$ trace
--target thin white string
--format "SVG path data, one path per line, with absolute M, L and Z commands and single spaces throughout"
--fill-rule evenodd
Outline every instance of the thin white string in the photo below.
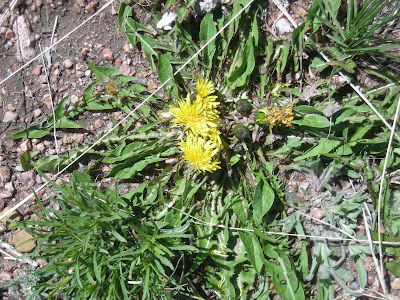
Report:
M 152 97 L 165 85 L 172 79 L 170 77 L 165 81 L 152 93 L 142 102 L 126 116 L 110 129 L 102 136 L 95 142 L 90 146 L 85 149 L 80 155 L 76 157 L 77 153 L 73 155 L 70 159 L 76 158 L 75 159 L 51 178 L 51 181 L 53 181 L 61 174 L 82 157 L 90 150 L 98 144 L 124 122 L 128 118 L 133 114 Z M 186 62 L 173 74 L 175 76 L 184 68 L 195 58 L 200 54 L 202 50 L 206 47 L 227 27 L 245 10 L 249 7 L 254 0 L 251 0 L 236 14 L 208 41 Z M 27 196 L 13 207 L 7 211 L 0 215 L 0 220 L 2 219 L 16 210 L 25 203 L 36 194 L 49 184 L 49 181 L 47 181 L 38 188 L 32 193 Z M 110 4 L 113 0 L 107 4 Z
M 111 0 L 107 3 L 97 11 L 91 16 L 83 22 L 60 39 L 52 45 L 51 45 L 43 51 L 42 51 L 37 55 L 11 74 L 1 81 L 0 80 L 0 85 L 1 85 L 16 74 L 31 64 L 31 63 L 39 58 L 49 51 L 56 47 L 57 45 L 63 41 L 73 33 L 95 17 L 101 12 L 115 1 L 116 0 Z
M 1 17 L 0 20 L 0 24 L 2 24 L 5 19 L 11 14 L 11 12 L 14 8 L 18 0 L 13 0 L 10 4 L 6 11 L 4 13 Z
M 379 190 L 378 203 L 377 211 L 378 215 L 377 222 L 378 222 L 377 226 L 379 246 L 380 268 L 382 275 L 383 273 L 383 260 L 382 237 L 381 229 L 382 223 L 381 216 L 382 196 L 383 190 L 386 177 L 386 170 L 389 158 L 391 147 L 395 133 L 396 123 L 397 125 L 399 115 L 400 107 L 400 97 L 397 97 L 398 102 L 394 118 L 391 132 L 388 144 L 387 151 L 384 162 L 381 178 Z

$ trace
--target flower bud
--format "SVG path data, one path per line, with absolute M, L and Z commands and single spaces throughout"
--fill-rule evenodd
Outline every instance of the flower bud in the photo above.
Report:
M 241 124 L 238 124 L 234 126 L 233 131 L 234 134 L 238 139 L 243 140 L 249 137 L 249 132 L 248 128 Z
M 236 102 L 236 108 L 239 113 L 243 114 L 247 114 L 252 110 L 252 106 L 249 101 L 245 99 L 242 99 Z

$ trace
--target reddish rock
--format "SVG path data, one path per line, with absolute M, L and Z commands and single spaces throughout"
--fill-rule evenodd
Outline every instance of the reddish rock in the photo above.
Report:
M 132 74 L 133 72 L 133 68 L 132 68 L 128 65 L 124 63 L 119 67 L 119 72 L 120 70 L 122 74 L 126 76 L 131 76 L 134 74 Z
M 68 58 L 64 60 L 63 65 L 64 67 L 68 69 L 72 67 L 73 65 L 73 63 L 71 59 Z
M 122 59 L 118 58 L 117 58 L 114 63 L 115 68 L 119 68 L 120 67 L 122 63 Z
M 49 110 L 52 108 L 52 98 L 51 94 L 45 94 L 43 97 L 43 101 L 45 105 L 46 105 Z
M 22 172 L 20 176 L 20 180 L 23 185 L 25 189 L 28 189 L 33 186 L 36 182 L 36 175 L 34 171 L 25 171 L 27 172 Z
M 32 144 L 30 140 L 28 139 L 24 141 L 20 144 L 20 149 L 24 152 L 30 151 L 32 148 Z
M 111 50 L 107 48 L 105 48 L 104 50 L 103 48 L 102 55 L 105 60 L 113 60 L 114 58 L 114 56 L 112 50 Z
M 6 260 L 3 260 L 3 265 L 4 271 L 8 272 L 12 272 L 16 267 L 14 263 L 14 261 L 8 260 L 4 259 Z
M 43 112 L 42 111 L 40 108 L 38 108 L 33 111 L 33 116 L 36 118 L 42 115 Z
M 310 211 L 310 215 L 315 218 L 319 220 L 321 220 L 325 215 L 322 209 L 318 208 L 312 208 Z
M 4 203 L 4 200 L 3 199 L 11 198 L 12 197 L 12 193 L 8 191 L 4 190 L 0 190 L 0 198 Z M 3 207 L 4 205 L 4 204 L 3 202 Z
M 6 33 L 5 31 L 5 38 L 9 40 L 10 40 L 15 36 L 14 32 L 10 29 L 7 29 Z
M 48 262 L 46 260 L 42 259 L 37 259 L 36 262 L 40 265 L 38 266 L 42 267 L 48 264 Z
M 12 274 L 10 272 L 2 271 L 0 274 L 0 280 L 7 281 L 11 280 L 12 278 Z
M 90 49 L 86 47 L 82 49 L 81 52 L 82 55 L 85 56 L 90 52 Z
M 102 128 L 104 124 L 103 120 L 97 119 L 96 119 L 94 123 L 94 127 L 97 129 Z
M 34 74 L 32 75 L 38 76 L 40 75 L 42 70 L 42 66 L 40 65 L 39 65 L 35 67 L 32 73 Z

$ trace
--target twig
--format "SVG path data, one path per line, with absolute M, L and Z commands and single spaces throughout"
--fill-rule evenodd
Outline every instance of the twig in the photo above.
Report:
M 0 24 L 2 24 L 5 19 L 9 16 L 11 12 L 14 8 L 18 0 L 12 0 L 12 1 L 7 9 L 1 17 L 0 20 Z
M 390 136 L 388 144 L 387 151 L 384 162 L 381 178 L 379 190 L 378 203 L 377 209 L 378 217 L 378 222 L 377 226 L 379 246 L 380 264 L 381 272 L 383 275 L 383 261 L 382 238 L 381 233 L 382 223 L 381 216 L 382 196 L 384 185 L 385 180 L 386 176 L 385 175 L 388 161 L 391 149 L 391 147 L 399 114 L 400 108 L 400 100 L 398 96 L 397 98 L 398 102 L 397 106 Z
M 54 22 L 52 33 L 50 41 L 50 46 L 45 48 L 45 54 L 47 61 L 47 66 L 49 69 L 50 71 L 51 63 L 51 54 L 50 49 L 51 51 L 51 46 L 53 45 L 53 41 L 55 32 L 57 25 L 58 16 L 56 16 Z
M 4 254 L 5 255 L 4 259 L 16 260 L 17 258 L 11 255 L 7 252 L 1 249 L 0 248 L 0 252 Z
M 17 257 L 20 257 L 24 255 L 17 250 L 11 245 L 7 243 L 1 241 L 0 246 L 1 247 L 9 251 L 14 255 Z M 37 267 L 38 265 L 38 263 L 27 257 L 25 257 L 20 259 L 20 260 L 22 263 L 26 263 L 32 265 L 33 267 Z
M 378 261 L 374 252 L 373 244 L 372 240 L 368 221 L 364 210 L 363 211 L 363 215 L 366 231 L 367 238 L 370 246 L 371 252 L 376 268 L 376 270 L 381 286 L 384 293 L 385 294 L 387 293 L 387 289 L 385 281 L 383 277 L 383 268 L 379 268 L 382 267 Z M 364 204 L 366 209 L 369 211 L 367 206 L 365 202 Z
M 345 231 L 332 225 L 328 223 L 313 217 L 309 215 L 303 213 L 297 210 L 296 209 L 296 213 L 297 213 L 303 216 L 311 219 L 324 225 L 332 228 L 347 236 L 351 239 L 357 241 L 357 239 Z
M 53 116 L 53 134 L 54 140 L 57 156 L 57 171 L 59 171 L 59 155 L 60 155 L 59 151 L 59 147 L 57 139 L 56 122 L 55 112 L 54 105 L 53 97 L 51 89 L 49 75 L 47 69 L 49 68 L 50 71 L 51 61 L 50 53 L 48 57 L 47 57 L 49 65 L 46 67 L 44 56 L 41 57 L 46 77 L 46 81 L 48 90 L 50 97 L 51 108 Z M 42 50 L 40 43 L 39 44 L 40 51 Z

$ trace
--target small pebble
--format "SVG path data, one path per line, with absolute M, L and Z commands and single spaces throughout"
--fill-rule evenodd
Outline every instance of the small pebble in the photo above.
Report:
M 73 65 L 73 64 L 72 60 L 68 58 L 69 59 L 65 59 L 63 63 L 63 66 L 68 69 L 72 67 Z
M 30 151 L 32 148 L 32 144 L 30 140 L 28 139 L 24 141 L 19 145 L 21 146 L 19 146 L 22 151 L 25 152 Z
M 51 94 L 45 94 L 43 97 L 43 101 L 45 105 L 46 105 L 49 110 L 52 108 L 52 98 Z
M 106 48 L 102 51 L 102 55 L 105 60 L 113 60 L 114 58 L 113 52 L 110 49 Z
M 14 236 L 13 237 L 12 242 L 15 247 L 16 245 L 16 249 L 21 252 L 24 253 L 31 252 L 36 246 L 36 242 L 34 241 L 30 241 L 24 244 L 20 245 L 18 245 L 22 243 L 34 237 L 33 236 L 24 230 L 22 230 L 19 232 Z
M 20 175 L 20 180 L 25 189 L 29 189 L 31 187 L 36 183 L 36 175 L 34 171 L 25 171 L 27 172 L 22 172 Z
M 117 58 L 114 63 L 115 68 L 119 68 L 120 67 L 122 63 L 122 59 L 121 58 Z
M 395 289 L 399 290 L 400 288 L 400 278 L 395 278 L 392 284 L 391 285 L 392 288 Z
M 90 7 L 94 9 L 94 7 L 95 9 L 98 4 L 98 2 L 96 1 L 91 1 L 89 4 Z
M 10 123 L 15 122 L 18 116 L 18 114 L 14 112 L 10 111 L 6 111 L 6 113 L 4 115 L 3 122 L 6 123 Z
M 40 75 L 39 78 L 40 83 L 44 83 L 43 84 L 47 83 L 47 76 L 45 75 Z
M 0 280 L 7 281 L 11 280 L 12 278 L 12 274 L 10 272 L 2 271 L 0 274 Z
M 7 31 L 5 33 L 5 37 L 7 40 L 11 40 L 15 35 L 13 31 L 11 29 L 7 29 Z
M 153 90 L 157 88 L 158 86 L 157 82 L 155 80 L 151 79 L 149 81 L 148 79 L 147 86 L 149 90 Z
M 85 56 L 90 52 L 90 49 L 85 47 L 85 48 L 82 49 L 81 52 L 82 55 Z
M 280 34 L 285 34 L 289 33 L 293 31 L 291 24 L 286 18 L 282 18 L 275 22 L 275 26 L 277 30 Z
M 315 218 L 319 220 L 321 220 L 325 215 L 323 211 L 321 210 L 323 209 L 317 208 L 312 208 L 310 211 L 310 215 Z
M 40 108 L 38 108 L 33 111 L 33 116 L 36 118 L 42 115 L 43 112 L 42 111 Z
M 79 100 L 78 96 L 74 95 L 73 94 L 70 98 L 70 102 L 73 104 L 77 103 Z
M 0 182 L 4 183 L 9 182 L 9 181 L 11 177 L 11 171 L 9 167 L 5 166 L 0 166 Z
M 12 112 L 16 111 L 16 109 L 14 105 L 12 104 L 7 104 L 7 110 Z
M 6 191 L 7 191 L 11 193 L 13 193 L 15 189 L 12 182 L 7 182 L 4 187 Z
M 94 123 L 94 127 L 97 129 L 99 129 L 103 127 L 104 123 L 102 120 L 98 119 L 96 119 Z
M 85 71 L 84 74 L 86 77 L 90 77 L 91 75 L 91 70 L 89 69 Z
M 11 272 L 16 268 L 14 261 L 9 260 L 5 259 L 4 261 L 3 259 L 3 265 L 4 271 L 8 272 L 12 271 Z
M 40 65 L 39 65 L 35 67 L 32 73 L 34 74 L 32 75 L 38 76 L 40 75 L 42 70 L 42 66 Z

